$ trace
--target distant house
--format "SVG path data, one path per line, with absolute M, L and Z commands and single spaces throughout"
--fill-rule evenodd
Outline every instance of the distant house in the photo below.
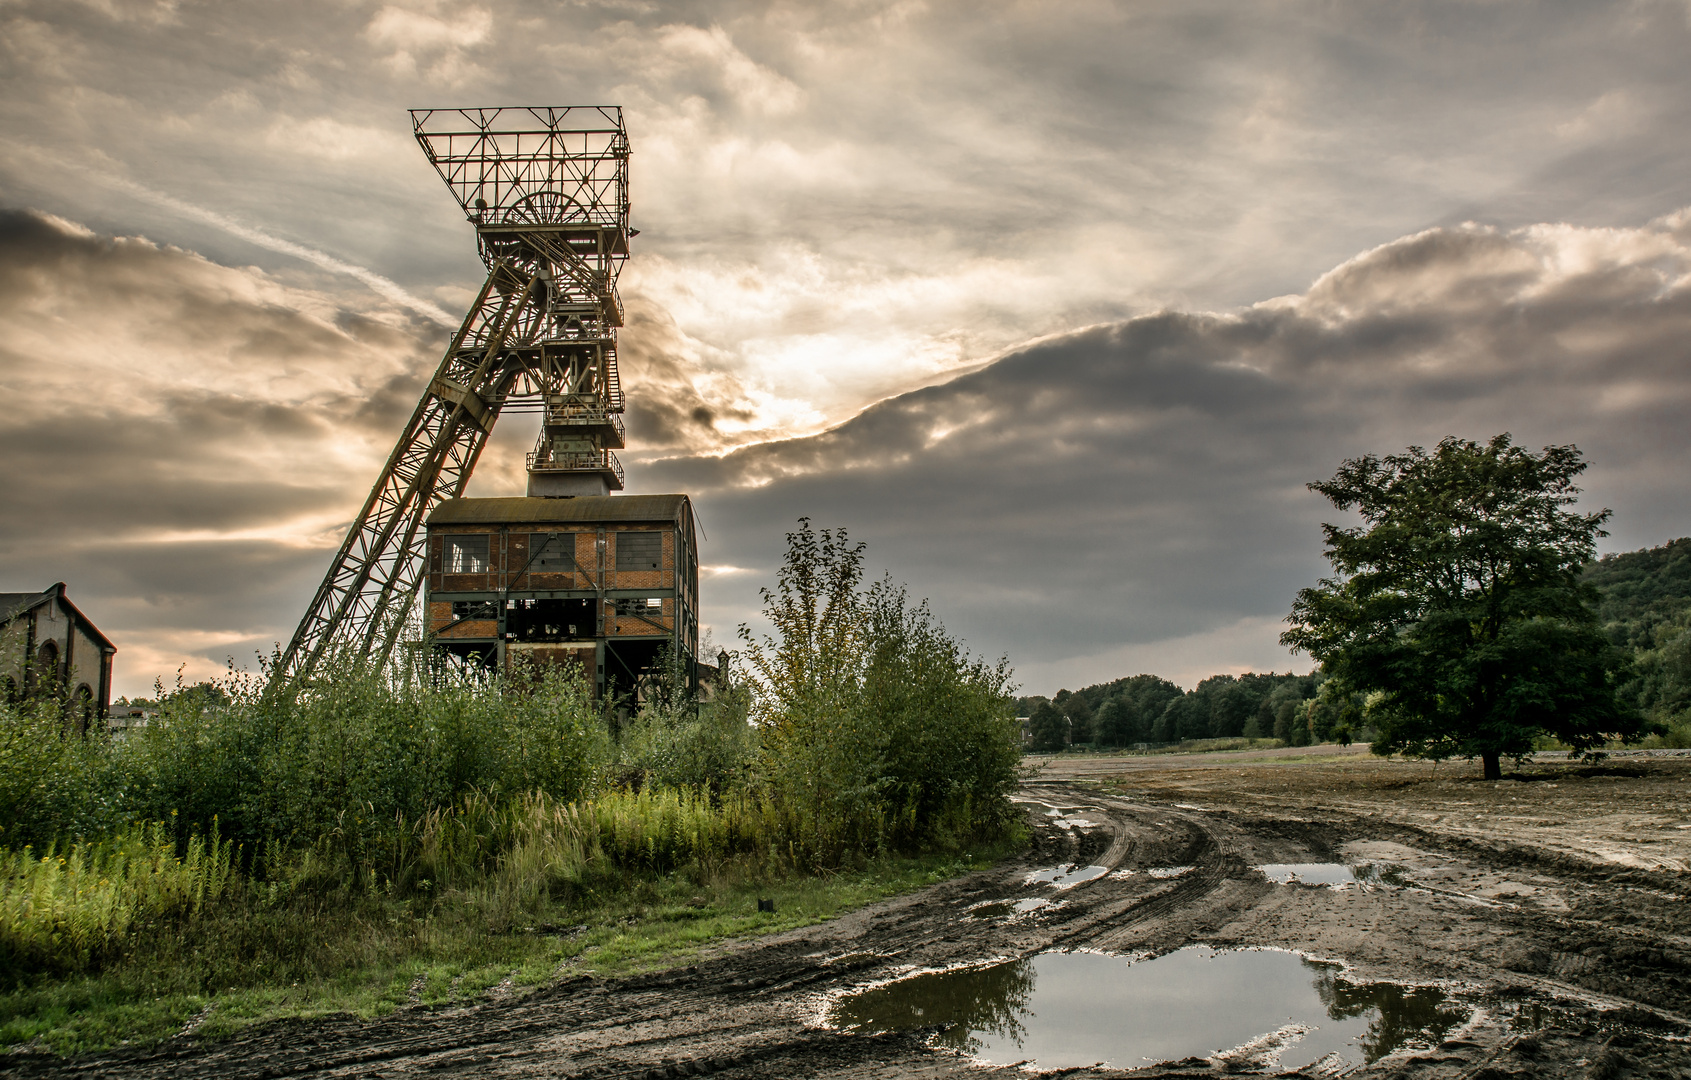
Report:
M 107 715 L 110 702 L 113 659 L 117 649 L 66 596 L 64 582 L 39 593 L 0 593 L 0 693 L 10 700 L 47 695 L 62 697 L 70 707 L 70 715 L 80 731 L 86 731 L 90 723 Z
M 111 707 L 107 715 L 107 730 L 115 737 L 125 736 L 130 730 L 147 726 L 158 714 L 157 707 L 146 707 L 121 703 Z

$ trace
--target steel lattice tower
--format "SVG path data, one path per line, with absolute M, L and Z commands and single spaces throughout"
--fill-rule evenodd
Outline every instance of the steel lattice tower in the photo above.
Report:
M 504 410 L 540 413 L 541 433 L 528 459 L 530 495 L 604 494 L 623 487 L 623 471 L 612 450 L 624 446 L 623 399 L 616 367 L 616 330 L 624 321 L 616 280 L 629 251 L 628 142 L 620 107 L 508 108 L 411 111 L 415 136 L 473 225 L 488 275 L 331 565 L 274 673 L 282 679 L 307 678 L 326 655 L 341 652 L 384 659 L 391 653 L 414 600 L 424 569 L 424 520 L 442 501 L 462 495 L 486 439 Z

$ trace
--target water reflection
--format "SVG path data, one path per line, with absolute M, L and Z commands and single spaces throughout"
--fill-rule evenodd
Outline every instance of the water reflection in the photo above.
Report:
M 1386 983 L 1353 984 L 1328 972 L 1318 972 L 1313 986 L 1330 1016 L 1335 1019 L 1368 1017 L 1368 1029 L 1354 1040 L 1366 1063 L 1371 1063 L 1405 1045 L 1437 1044 L 1449 1032 L 1465 1022 L 1471 1014 L 1467 1008 L 1449 1001 L 1445 992 L 1435 987 L 1407 987 Z
M 1101 877 L 1109 872 L 1108 867 L 1093 865 L 1082 867 L 1072 863 L 1031 872 L 1024 878 L 1024 884 L 1047 884 L 1058 889 L 1065 889 Z
M 1335 1052 L 1353 1064 L 1369 1063 L 1401 1046 L 1434 1044 L 1469 1015 L 1436 989 L 1347 982 L 1336 967 L 1277 950 L 1216 950 L 1192 947 L 1139 963 L 1093 953 L 1048 953 L 985 967 L 916 976 L 843 999 L 835 1005 L 831 1021 L 843 1028 L 873 1032 L 942 1025 L 937 1042 L 998 1065 L 1033 1059 L 1043 1070 L 1105 1063 L 1129 1069 L 1160 1061 L 1217 1054 L 1278 1030 L 1293 1030 L 1289 1044 L 1257 1065 L 1296 1070 Z
M 1291 864 L 1265 864 L 1255 868 L 1270 880 L 1282 884 L 1294 883 L 1342 887 L 1355 883 L 1366 885 L 1401 885 L 1406 883 L 1401 871 L 1397 868 L 1389 865 L 1362 864 L 1354 866 L 1337 863 L 1295 863 Z
M 935 1038 L 941 1044 L 968 1054 L 983 1055 L 990 1045 L 1008 1044 L 1019 1048 L 1028 1034 L 1024 1020 L 1037 1020 L 1029 1005 L 1038 975 L 1031 959 L 924 975 L 845 999 L 836 1006 L 832 1020 L 837 1026 L 866 1031 L 884 1031 L 936 1025 L 945 1027 Z
M 968 910 L 972 918 L 994 918 L 1026 913 L 1050 905 L 1051 901 L 1040 898 L 1030 898 L 1014 902 L 1006 901 L 984 903 Z

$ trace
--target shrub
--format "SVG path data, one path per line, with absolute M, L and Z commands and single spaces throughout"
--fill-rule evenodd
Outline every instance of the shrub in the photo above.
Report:
M 762 737 L 758 776 L 781 814 L 795 850 L 818 864 L 834 863 L 857 852 L 945 845 L 964 837 L 989 835 L 1007 826 L 1018 757 L 1007 665 L 974 662 L 923 604 L 911 607 L 905 590 L 886 581 L 861 589 L 864 545 L 850 543 L 844 530 L 815 530 L 802 518 L 800 529 L 787 535 L 788 549 L 774 589 L 762 592 L 773 634 L 756 640 L 745 626 L 740 627 L 753 694 L 752 718 Z

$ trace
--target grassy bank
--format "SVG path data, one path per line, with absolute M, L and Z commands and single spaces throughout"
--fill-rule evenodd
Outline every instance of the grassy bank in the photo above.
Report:
M 971 659 L 927 609 L 886 580 L 862 587 L 862 546 L 806 526 L 789 537 L 789 557 L 765 606 L 775 634 L 744 644 L 736 686 L 708 704 L 688 696 L 683 665 L 660 664 L 634 693 L 596 700 L 582 682 L 556 669 L 490 674 L 440 672 L 415 648 L 394 664 L 331 661 L 304 684 L 238 677 L 164 693 L 156 718 L 120 739 L 81 735 L 52 693 L 0 703 L 0 1044 L 40 1040 L 63 1052 L 167 1035 L 212 1003 L 197 1030 L 213 1035 L 260 1017 L 348 1010 L 368 1015 L 407 1001 L 539 982 L 571 964 L 609 972 L 660 962 L 722 936 L 782 928 L 954 873 L 1016 839 L 1016 755 L 1007 668 Z M 778 900 L 773 918 L 755 914 L 758 895 Z
M 702 882 L 686 872 L 635 876 L 561 902 L 536 903 L 515 922 L 497 926 L 474 893 L 452 893 L 430 912 L 410 903 L 369 896 L 354 904 L 295 903 L 269 906 L 250 895 L 172 933 L 137 938 L 120 962 L 103 971 L 47 981 L 0 995 L 0 1045 L 28 1043 L 65 1055 L 169 1038 L 197 1019 L 196 1035 L 215 1039 L 262 1020 L 347 1013 L 372 1018 L 412 1004 L 472 1003 L 579 974 L 614 976 L 690 962 L 712 942 L 785 930 L 829 919 L 854 908 L 987 865 L 1016 844 L 1012 842 L 960 854 L 878 858 L 833 874 L 762 874 L 742 865 L 726 865 Z M 759 898 L 774 899 L 775 913 L 758 912 Z

